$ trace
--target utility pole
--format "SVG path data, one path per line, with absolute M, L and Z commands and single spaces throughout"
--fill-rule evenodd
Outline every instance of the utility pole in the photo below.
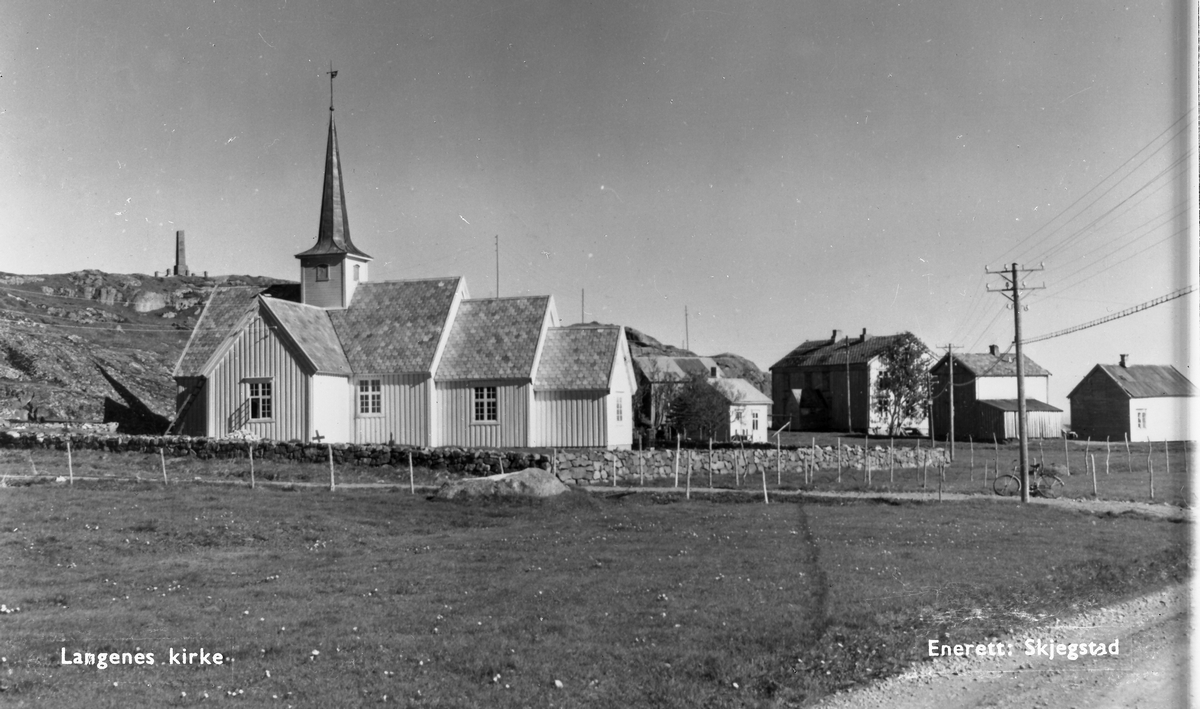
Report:
M 1018 274 L 1044 270 L 1042 264 L 1035 268 L 1021 268 L 1014 261 L 1008 270 L 993 271 L 985 267 L 985 272 L 992 275 L 1000 275 L 1005 281 L 1004 287 L 995 288 L 988 287 L 988 292 L 1002 292 L 1011 302 L 1011 307 L 1014 312 L 1014 340 L 1016 355 L 1018 410 L 1019 466 L 1021 470 L 1021 500 L 1026 503 L 1030 501 L 1029 488 L 1027 414 L 1024 381 L 1024 368 L 1022 342 L 1020 295 L 1022 291 L 1044 289 L 1046 285 L 1038 286 L 1027 286 L 1020 279 Z
M 949 377 L 946 389 L 949 399 L 949 415 L 948 436 L 950 460 L 953 461 L 955 454 L 955 410 L 954 395 L 955 391 L 954 376 L 954 359 L 953 350 L 956 345 L 952 344 L 948 344 L 944 347 L 947 351 L 947 357 L 949 369 Z M 932 415 L 931 417 L 931 431 L 932 429 Z

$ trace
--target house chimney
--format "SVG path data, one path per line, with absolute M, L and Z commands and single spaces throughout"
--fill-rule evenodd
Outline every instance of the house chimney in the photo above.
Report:
M 831 343 L 836 343 L 840 339 L 842 335 L 842 331 L 835 328 L 832 332 Z
M 1127 368 L 1127 362 L 1128 354 L 1120 354 L 1120 361 L 1119 366 L 1122 368 Z
M 867 328 L 863 328 L 859 339 L 860 342 L 864 342 L 867 338 Z
M 989 354 L 994 357 L 999 355 L 998 346 L 993 344 L 989 346 Z

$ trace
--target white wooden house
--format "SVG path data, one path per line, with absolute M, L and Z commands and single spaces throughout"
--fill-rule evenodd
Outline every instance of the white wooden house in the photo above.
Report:
M 1069 394 L 1072 430 L 1079 436 L 1100 439 L 1123 440 L 1126 436 L 1132 441 L 1194 440 L 1195 436 L 1193 413 L 1198 394 L 1195 385 L 1171 365 L 1128 365 L 1126 355 L 1122 355 L 1118 365 L 1096 364 Z
M 729 426 L 718 439 L 726 441 L 741 440 L 752 442 L 766 442 L 772 399 L 760 391 L 743 378 L 708 378 L 708 383 L 728 401 Z
M 571 446 L 629 447 L 632 440 L 631 399 L 635 384 L 626 341 L 621 327 L 562 328 L 551 296 L 471 299 L 461 276 L 372 283 L 367 276 L 371 257 L 353 245 L 350 235 L 336 132 L 331 113 L 317 244 L 300 254 L 300 288 L 219 287 L 213 290 L 174 372 L 178 387 L 175 432 L 220 438 L 241 430 L 278 440 L 484 447 Z

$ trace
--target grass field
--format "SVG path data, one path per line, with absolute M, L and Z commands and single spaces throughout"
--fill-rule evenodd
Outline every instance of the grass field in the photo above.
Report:
M 1189 575 L 1184 525 L 1128 515 L 1100 517 L 1045 507 L 968 503 L 746 504 L 731 495 L 703 501 L 651 495 L 605 496 L 577 491 L 544 503 L 445 503 L 402 492 L 371 490 L 322 491 L 103 482 L 66 486 L 42 484 L 0 488 L 0 605 L 0 698 L 33 706 L 191 706 L 218 699 L 273 706 L 353 706 L 391 702 L 412 706 L 789 706 L 805 704 L 835 689 L 889 674 L 919 658 L 929 638 L 972 643 L 1053 616 L 1157 588 Z M 155 666 L 63 666 L 62 652 L 154 652 Z M 222 666 L 170 665 L 168 651 L 223 652 Z

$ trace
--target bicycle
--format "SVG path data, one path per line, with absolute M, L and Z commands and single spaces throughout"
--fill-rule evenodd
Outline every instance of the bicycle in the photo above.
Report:
M 1054 473 L 1044 470 L 1040 463 L 1035 463 L 1030 466 L 1029 474 L 1031 486 L 1031 494 L 1052 499 L 1060 497 L 1065 487 L 1064 482 Z M 1012 496 L 1018 494 L 1022 488 L 1020 476 L 1019 463 L 1014 463 L 1013 473 L 1001 476 L 996 479 L 993 486 L 994 492 L 1001 496 Z

